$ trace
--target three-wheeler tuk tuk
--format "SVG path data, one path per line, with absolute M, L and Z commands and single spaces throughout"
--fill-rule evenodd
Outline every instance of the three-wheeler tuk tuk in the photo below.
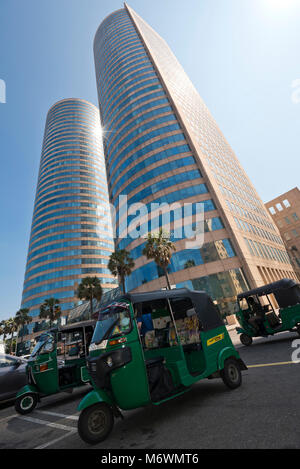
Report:
M 243 345 L 250 346 L 253 341 L 253 337 L 257 337 L 273 335 L 280 332 L 286 331 L 297 332 L 300 336 L 300 285 L 291 279 L 282 279 L 282 280 L 239 294 L 237 298 L 238 306 L 238 311 L 236 314 L 237 319 L 241 327 L 236 328 L 237 333 L 240 334 L 240 340 Z
M 86 369 L 86 358 L 88 354 L 88 349 L 93 333 L 95 325 L 95 320 L 90 320 L 64 326 L 42 333 L 39 337 L 35 347 L 27 363 L 26 369 L 28 382 L 17 394 L 15 405 L 16 411 L 21 414 L 27 414 L 33 410 L 42 397 L 54 394 L 63 391 L 68 392 L 72 392 L 73 388 L 89 383 L 90 379 Z
M 233 345 L 217 307 L 205 292 L 178 289 L 143 293 L 129 293 L 110 303 L 100 311 L 89 350 L 90 354 L 87 360 L 87 368 L 94 389 L 83 398 L 78 408 L 81 412 L 78 423 L 79 436 L 86 442 L 94 444 L 104 440 L 112 430 L 115 417 L 122 417 L 120 410 L 129 410 L 150 404 L 159 405 L 188 391 L 193 384 L 205 378 L 221 378 L 229 388 L 234 389 L 241 385 L 241 370 L 247 369 Z

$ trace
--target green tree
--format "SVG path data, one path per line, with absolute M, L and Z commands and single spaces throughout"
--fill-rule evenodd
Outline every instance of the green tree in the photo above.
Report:
M 100 281 L 98 277 L 84 277 L 78 287 L 76 294 L 79 299 L 82 299 L 90 301 L 90 318 L 94 317 L 93 316 L 93 299 L 100 301 L 103 293 Z
M 4 336 L 4 320 L 1 320 L 0 323 L 0 336 Z
M 6 320 L 6 335 L 8 335 L 10 334 L 9 344 L 7 349 L 9 354 L 13 353 L 12 352 L 13 337 L 18 327 L 16 323 L 14 318 L 8 318 L 10 319 Z
M 61 311 L 60 302 L 58 299 L 53 298 L 49 298 L 44 301 L 44 302 L 40 307 L 40 318 L 45 319 L 49 319 L 50 323 L 50 329 L 54 321 L 59 319 L 61 315 Z
M 3 339 L 5 351 L 6 351 L 6 338 L 9 333 L 10 335 L 10 331 L 9 320 L 2 320 L 1 323 L 1 335 L 3 335 Z
M 135 264 L 133 260 L 130 256 L 128 251 L 124 249 L 120 249 L 122 250 L 118 250 L 111 254 L 108 266 L 109 269 L 114 276 L 118 277 L 120 282 L 122 286 L 123 293 L 125 293 L 125 277 L 131 274 L 133 268 L 134 268 Z
M 173 242 L 170 241 L 170 235 L 162 230 L 162 227 L 159 232 L 153 233 L 148 233 L 146 244 L 143 250 L 143 255 L 147 257 L 147 259 L 153 259 L 159 268 L 160 267 L 162 269 L 165 275 L 168 289 L 171 289 L 168 273 L 167 269 L 171 261 L 172 251 L 176 251 L 176 248 Z
M 15 317 L 15 321 L 17 325 L 18 329 L 18 334 L 20 334 L 21 330 L 27 325 L 32 322 L 32 316 L 29 315 L 29 309 L 27 308 L 22 308 L 16 313 Z M 23 333 L 21 336 L 21 344 L 23 343 L 24 335 Z M 16 341 L 16 350 L 17 348 L 17 339 Z

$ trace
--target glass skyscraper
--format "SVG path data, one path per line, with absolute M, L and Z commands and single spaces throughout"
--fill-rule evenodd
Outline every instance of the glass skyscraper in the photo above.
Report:
M 107 267 L 109 257 L 114 249 L 111 224 L 99 113 L 98 108 L 86 101 L 79 99 L 65 99 L 52 106 L 47 115 L 34 208 L 21 307 L 30 309 L 31 316 L 38 317 L 40 306 L 46 298 L 53 297 L 60 300 L 63 313 L 72 307 L 77 299 L 75 295 L 76 287 L 84 276 L 97 276 L 100 280 L 104 290 L 116 287 L 116 280 L 111 274 Z M 25 334 L 35 332 L 42 326 L 33 321 L 26 329 Z
M 110 199 L 116 210 L 116 225 L 119 236 L 116 241 L 116 248 L 126 248 L 135 260 L 135 269 L 126 281 L 128 290 L 150 290 L 165 287 L 165 279 L 153 261 L 146 259 L 142 254 L 145 240 L 121 236 L 126 227 L 126 217 L 122 213 L 122 204 L 119 199 L 119 195 L 127 196 L 128 205 L 141 202 L 149 207 L 150 203 L 202 202 L 204 209 L 204 244 L 198 249 L 186 249 L 185 240 L 174 238 L 176 248 L 170 268 L 170 278 L 173 285 L 206 290 L 228 313 L 232 312 L 233 302 L 236 294 L 249 286 L 253 287 L 284 277 L 295 276 L 279 233 L 253 186 L 200 96 L 167 44 L 132 8 L 125 4 L 124 8 L 109 15 L 99 26 L 94 41 L 94 54 L 100 113 L 104 132 L 104 147 Z M 171 218 L 172 234 L 183 214 L 177 211 Z M 147 214 L 140 225 L 150 231 Z M 157 212 L 157 226 L 163 226 L 161 213 Z M 195 225 L 195 212 L 190 217 L 191 226 Z

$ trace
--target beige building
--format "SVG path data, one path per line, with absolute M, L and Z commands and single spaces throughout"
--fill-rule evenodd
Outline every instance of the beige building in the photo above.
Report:
M 148 291 L 165 287 L 165 279 L 153 261 L 147 259 L 141 254 L 146 239 L 129 237 L 121 238 L 129 224 L 118 197 L 127 195 L 128 204 L 141 203 L 148 209 L 151 203 L 202 203 L 204 208 L 204 244 L 197 249 L 186 249 L 186 240 L 173 236 L 176 247 L 170 268 L 171 285 L 205 290 L 216 300 L 227 314 L 232 312 L 236 294 L 249 287 L 255 287 L 286 277 L 295 278 L 295 274 L 278 229 L 240 163 L 199 94 L 165 41 L 131 8 L 126 3 L 124 8 L 116 11 L 103 20 L 97 31 L 94 42 L 95 65 L 101 121 L 105 131 L 104 147 L 110 199 L 116 208 L 117 248 L 128 249 L 135 261 L 135 269 L 126 281 L 128 290 Z M 147 233 L 150 229 L 149 213 L 141 216 L 140 225 Z M 171 233 L 180 224 L 182 216 L 178 213 L 172 218 Z M 157 211 L 157 227 L 165 226 Z M 189 221 L 191 225 L 195 224 L 194 210 Z
M 266 203 L 266 206 L 279 230 L 299 280 L 300 280 L 300 189 L 297 187 Z

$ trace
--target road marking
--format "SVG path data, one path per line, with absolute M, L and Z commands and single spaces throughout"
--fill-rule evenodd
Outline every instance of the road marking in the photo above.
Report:
M 18 416 L 17 414 L 13 414 L 13 415 L 8 416 L 0 420 L 0 424 L 3 422 L 8 421 L 13 418 Z
M 79 420 L 79 416 L 75 415 L 68 415 L 54 412 L 42 410 L 36 409 L 35 412 L 36 412 L 52 416 L 60 417 L 66 419 L 78 421 Z
M 16 415 L 17 418 L 34 423 L 50 427 L 61 430 L 67 431 L 67 433 L 61 436 L 36 447 L 33 449 L 43 449 L 76 433 L 77 429 L 71 426 L 64 425 L 48 421 L 27 416 L 22 415 Z M 43 411 L 38 411 L 43 413 L 58 416 L 62 416 L 70 418 L 73 420 L 77 420 L 76 417 L 78 416 L 66 416 L 63 414 L 58 414 L 53 412 Z
M 52 427 L 58 429 L 67 431 L 74 430 L 74 427 L 64 425 L 52 422 L 48 422 L 48 421 L 30 417 L 26 416 L 17 416 L 17 418 L 28 421 L 34 423 L 46 426 Z
M 265 364 L 247 365 L 247 368 L 254 368 L 263 367 L 276 366 L 292 364 L 299 364 L 300 362 L 299 360 L 298 362 L 292 361 L 289 361 L 285 362 L 271 363 Z
M 73 430 L 68 432 L 68 433 L 48 442 L 43 444 L 39 446 L 34 448 L 35 449 L 43 449 L 64 439 L 71 435 L 72 435 L 78 431 L 75 429 Z

